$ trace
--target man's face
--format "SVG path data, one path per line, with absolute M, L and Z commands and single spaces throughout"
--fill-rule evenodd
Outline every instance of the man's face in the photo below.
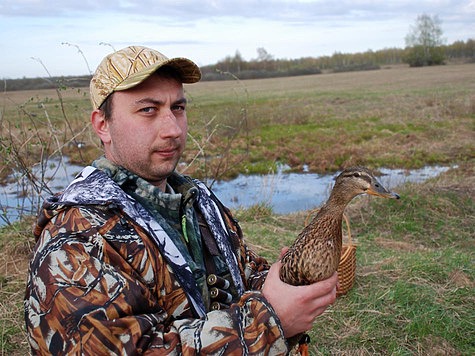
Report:
M 128 90 L 115 92 L 112 98 L 112 112 L 111 119 L 107 121 L 109 141 L 103 139 L 106 157 L 111 161 L 131 171 L 155 185 L 164 188 L 167 178 L 174 170 L 184 150 L 187 136 L 186 101 L 182 84 L 174 79 L 157 75 L 153 75 L 141 84 Z

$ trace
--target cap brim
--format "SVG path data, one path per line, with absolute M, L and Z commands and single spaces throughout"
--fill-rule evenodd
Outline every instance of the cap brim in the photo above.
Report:
M 113 91 L 119 91 L 129 89 L 141 83 L 160 68 L 164 66 L 168 66 L 176 69 L 183 83 L 189 84 L 198 82 L 201 78 L 201 72 L 198 66 L 193 62 L 185 58 L 171 58 L 152 66 L 148 67 L 143 70 L 136 73 L 130 76 L 118 85 Z

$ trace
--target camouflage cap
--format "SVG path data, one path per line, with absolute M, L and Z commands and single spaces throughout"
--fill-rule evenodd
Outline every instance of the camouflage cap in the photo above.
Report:
M 201 78 L 201 73 L 199 68 L 195 63 L 188 59 L 184 58 L 168 58 L 159 52 L 146 47 L 136 46 L 130 46 L 113 53 L 104 58 L 96 70 L 90 82 L 90 91 L 91 101 L 94 109 L 99 108 L 104 101 L 111 93 L 131 88 L 141 83 L 161 67 L 166 65 L 176 69 L 183 83 L 193 83 L 198 82 Z

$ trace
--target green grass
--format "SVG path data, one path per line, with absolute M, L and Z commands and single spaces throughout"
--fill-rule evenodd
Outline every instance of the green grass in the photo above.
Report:
M 0 330 L 1 334 L 0 339 L 0 355 L 24 355 L 28 353 L 24 322 L 23 301 L 25 289 L 26 270 L 30 253 L 32 247 L 31 230 L 32 219 L 25 219 L 24 221 L 0 228 Z
M 183 160 L 189 174 L 198 177 L 229 178 L 241 173 L 265 173 L 278 162 L 289 165 L 293 171 L 301 171 L 304 165 L 312 172 L 320 173 L 337 170 L 347 165 L 362 164 L 375 168 L 383 166 L 392 167 L 419 168 L 427 164 L 443 164 L 461 162 L 474 158 L 475 102 L 473 95 L 474 64 L 419 69 L 401 68 L 387 70 L 254 80 L 197 83 L 185 87 L 190 103 L 188 107 L 189 125 L 191 137 Z M 5 176 L 16 163 L 14 155 L 21 156 L 29 165 L 49 154 L 67 154 L 75 163 L 87 164 L 101 153 L 101 146 L 88 125 L 90 108 L 86 89 L 65 88 L 59 91 L 21 92 L 5 93 L 4 116 L 0 149 L 6 158 L 0 176 Z M 87 143 L 84 149 L 74 149 L 74 140 Z
M 349 355 L 391 354 L 398 355 L 475 355 L 475 302 L 474 240 L 475 232 L 474 182 L 475 172 L 475 86 L 475 64 L 418 69 L 400 68 L 388 70 L 236 82 L 200 83 L 186 88 L 190 102 L 188 113 L 191 138 L 184 161 L 188 164 L 196 157 L 185 173 L 198 177 L 228 178 L 240 173 L 265 173 L 276 170 L 279 164 L 287 164 L 295 171 L 301 171 L 304 164 L 313 172 L 332 172 L 345 166 L 363 164 L 372 167 L 414 168 L 432 164 L 460 165 L 456 169 L 423 184 L 407 184 L 398 191 L 403 199 L 396 201 L 361 198 L 354 201 L 347 210 L 353 234 L 357 239 L 357 273 L 353 289 L 319 318 L 312 331 L 311 353 L 326 355 L 342 354 Z M 84 91 L 61 90 L 65 113 L 54 91 L 2 93 L 4 105 L 0 130 L 1 176 L 8 174 L 8 168 L 39 161 L 42 155 L 61 152 L 81 164 L 87 164 L 101 153 L 101 147 L 88 126 L 90 105 Z M 24 328 L 22 303 L 28 259 L 32 246 L 31 221 L 24 221 L 0 229 L 0 354 L 28 354 L 28 349 Z M 268 205 L 263 204 L 236 212 L 249 244 L 271 261 L 276 260 L 282 247 L 290 245 L 302 228 L 309 212 L 282 216 L 274 214 Z M 69 147 L 73 138 L 86 143 L 86 148 L 81 150 Z
M 472 163 L 423 184 L 407 184 L 399 190 L 402 200 L 393 201 L 364 197 L 353 202 L 347 210 L 353 234 L 357 239 L 357 270 L 354 287 L 348 294 L 340 297 L 334 305 L 318 319 L 310 334 L 312 339 L 311 354 L 331 355 L 338 354 L 359 355 L 380 354 L 413 355 L 451 354 L 472 355 L 475 351 L 475 267 L 475 244 L 474 237 L 475 215 L 473 174 L 475 167 Z M 306 213 L 283 216 L 248 214 L 242 222 L 247 236 L 251 243 L 271 260 L 276 260 L 280 246 L 289 245 L 304 224 Z

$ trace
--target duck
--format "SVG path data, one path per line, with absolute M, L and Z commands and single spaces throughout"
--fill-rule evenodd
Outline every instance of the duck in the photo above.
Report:
M 336 177 L 335 182 L 328 199 L 319 210 L 315 217 L 306 225 L 289 248 L 281 258 L 280 278 L 284 282 L 295 286 L 311 284 L 329 278 L 337 271 L 342 251 L 342 221 L 345 208 L 357 195 L 365 194 L 392 199 L 400 199 L 399 195 L 385 188 L 368 168 L 360 166 L 346 168 Z

